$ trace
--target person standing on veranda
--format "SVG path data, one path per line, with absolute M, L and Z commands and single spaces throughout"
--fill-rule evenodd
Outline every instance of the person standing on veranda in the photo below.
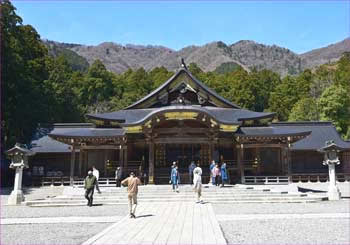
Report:
M 193 162 L 195 161 L 191 161 L 191 165 L 190 163 L 188 170 L 189 170 L 189 179 L 191 186 L 193 183 L 193 171 L 196 167 L 195 163 Z
M 176 167 L 172 168 L 171 174 L 171 178 L 170 181 L 172 185 L 173 191 L 179 192 L 178 187 L 178 185 L 180 181 L 180 177 L 177 165 Z
M 227 163 L 223 162 L 220 169 L 221 169 L 221 183 L 222 181 L 221 187 L 224 187 L 224 185 L 228 178 L 226 164 Z
M 99 186 L 98 179 L 99 181 L 99 170 L 95 168 L 97 167 L 93 166 L 92 165 L 92 170 L 93 174 L 96 178 L 96 183 L 95 187 L 96 185 L 96 190 L 97 190 L 100 195 L 101 193 Z
M 212 171 L 212 175 L 215 180 L 215 185 L 218 186 L 219 186 L 219 179 L 221 174 L 220 169 L 218 165 L 219 164 L 216 164 Z
M 131 172 L 129 177 L 122 181 L 121 183 L 123 186 L 127 185 L 128 197 L 129 204 L 129 208 L 130 218 L 136 218 L 135 214 L 137 205 L 137 199 L 138 189 L 138 185 L 141 185 L 141 182 L 139 178 L 137 178 L 133 172 Z
M 194 190 L 197 194 L 197 203 L 203 203 L 202 196 L 202 180 L 201 178 L 202 174 L 202 170 L 199 166 L 199 164 L 197 164 L 197 167 L 193 170 L 194 178 L 193 177 Z
M 121 187 L 122 172 L 122 168 L 121 167 L 117 167 L 116 171 L 115 172 L 116 187 Z
M 210 177 L 209 184 L 212 183 L 212 185 L 215 185 L 215 180 L 212 174 L 212 172 L 215 166 L 216 165 L 214 160 L 212 160 L 212 162 L 209 167 L 210 173 Z

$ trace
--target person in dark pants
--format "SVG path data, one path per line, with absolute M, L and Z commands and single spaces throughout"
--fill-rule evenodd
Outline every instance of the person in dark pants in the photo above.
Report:
M 122 172 L 122 168 L 120 167 L 118 167 L 115 172 L 116 187 L 121 187 Z
M 88 175 L 85 179 L 84 185 L 85 191 L 85 197 L 88 201 L 87 205 L 91 207 L 93 203 L 93 196 L 95 187 L 97 180 L 95 176 L 94 176 L 92 171 L 88 171 Z

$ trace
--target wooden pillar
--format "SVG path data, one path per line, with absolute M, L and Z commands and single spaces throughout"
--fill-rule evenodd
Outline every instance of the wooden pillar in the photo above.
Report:
M 128 169 L 128 150 L 127 143 L 124 147 L 124 154 L 123 152 L 124 164 L 125 168 Z
M 215 147 L 214 149 L 214 143 L 210 142 L 209 144 L 210 158 L 210 163 L 211 163 L 213 159 L 214 161 L 214 151 Z
M 83 162 L 84 168 L 83 166 L 84 171 L 83 176 L 86 176 L 88 171 L 88 150 L 84 150 L 83 155 L 84 159 Z
M 154 142 L 150 141 L 152 142 L 149 142 L 149 184 L 154 184 Z
M 75 160 L 75 148 L 74 143 L 71 147 L 72 151 L 71 152 L 71 156 L 70 171 L 70 186 L 73 186 L 74 180 L 74 176 Z
M 120 145 L 119 148 L 119 164 L 121 168 L 122 166 L 123 170 L 124 171 L 126 171 L 123 173 L 126 173 L 127 169 L 124 168 L 124 164 L 123 153 L 123 145 Z
M 237 151 L 238 149 L 237 156 L 237 164 L 238 176 L 240 177 L 242 185 L 244 183 L 245 183 L 244 175 L 244 171 L 243 154 L 243 144 L 241 144 L 237 146 Z
M 108 150 L 106 149 L 103 150 L 104 154 L 104 158 L 103 156 L 104 162 L 104 177 L 107 177 L 107 156 Z
M 82 171 L 83 157 L 84 152 L 83 149 L 80 148 L 79 157 L 79 177 L 82 177 Z
M 255 150 L 255 155 L 257 159 L 257 162 L 256 175 L 260 175 L 262 170 L 262 166 L 260 156 L 260 148 L 256 147 Z
M 291 167 L 292 162 L 291 155 L 291 151 L 289 147 L 286 148 L 287 154 L 286 153 L 287 157 L 287 173 L 289 177 L 292 173 L 292 165 Z

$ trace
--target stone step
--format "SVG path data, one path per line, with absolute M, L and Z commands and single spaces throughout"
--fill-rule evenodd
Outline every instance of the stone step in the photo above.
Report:
M 296 197 L 300 197 L 307 196 L 307 194 L 299 193 L 290 193 L 272 192 L 268 194 L 262 193 L 252 193 L 230 194 L 213 194 L 205 193 L 204 196 L 210 198 L 236 197 L 274 197 L 281 196 Z M 154 194 L 156 195 L 148 194 L 139 194 L 138 197 L 139 199 L 146 198 L 157 198 L 168 199 L 179 198 L 177 199 L 184 198 L 192 197 L 196 194 L 192 193 L 185 194 L 177 193 L 170 193 L 165 195 Z M 95 199 L 111 199 L 126 198 L 127 193 L 122 193 L 124 194 L 106 196 L 97 194 L 93 195 Z M 58 196 L 53 198 L 53 199 L 58 200 L 77 200 L 84 199 L 84 195 L 82 194 L 83 195 L 67 196 Z
M 205 200 L 209 202 L 220 202 L 243 201 L 273 201 L 286 200 L 290 201 L 311 200 L 317 200 L 321 201 L 323 199 L 320 197 L 313 197 L 291 196 L 284 196 L 270 197 L 267 196 L 263 197 L 224 197 L 218 198 L 204 197 Z M 54 199 L 50 199 L 31 201 L 27 201 L 25 205 L 32 206 L 38 204 L 67 204 L 82 203 L 86 203 L 86 200 L 82 199 L 78 199 L 74 200 L 70 199 L 58 199 L 60 200 Z M 168 199 L 162 198 L 139 198 L 138 200 L 141 202 L 176 202 L 191 201 L 195 201 L 196 199 L 194 196 L 186 198 L 172 198 Z M 94 197 L 94 203 L 98 204 L 98 203 L 102 204 L 109 203 L 126 203 L 126 198 L 98 199 Z
M 290 199 L 267 199 L 251 200 L 253 199 L 245 200 L 229 200 L 225 199 L 219 200 L 206 200 L 206 202 L 215 203 L 230 203 L 234 204 L 241 203 L 310 203 L 319 202 L 325 199 L 323 198 L 302 198 L 296 199 L 298 198 L 294 198 Z M 75 206 L 86 206 L 86 200 L 85 202 L 63 203 L 37 203 L 39 202 L 27 204 L 28 206 L 33 207 L 52 207 Z M 101 205 L 125 205 L 128 203 L 125 201 L 122 201 L 118 202 L 94 202 L 94 205 L 98 206 Z M 165 202 L 160 200 L 149 201 L 143 200 L 143 202 L 161 203 Z M 195 199 L 189 199 L 187 200 L 182 200 L 182 202 L 195 202 Z M 178 200 L 173 200 L 176 201 L 180 201 Z M 168 201 L 166 202 L 170 202 L 172 201 Z

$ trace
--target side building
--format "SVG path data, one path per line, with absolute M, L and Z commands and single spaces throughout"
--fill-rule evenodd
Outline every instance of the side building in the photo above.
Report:
M 336 170 L 346 176 L 350 176 L 350 142 L 342 141 L 331 122 L 292 122 L 272 123 L 275 113 L 249 111 L 243 109 L 222 97 L 194 77 L 184 65 L 172 77 L 158 88 L 140 100 L 122 110 L 106 113 L 85 115 L 92 123 L 72 124 L 55 124 L 50 127 L 40 128 L 32 144 L 32 150 L 37 153 L 30 161 L 32 173 L 39 176 L 56 175 L 70 176 L 71 179 L 85 176 L 88 169 L 95 165 L 103 177 L 112 177 L 117 166 L 123 167 L 125 174 L 132 170 L 147 178 L 149 183 L 161 184 L 168 182 L 171 163 L 176 160 L 185 183 L 189 164 L 193 161 L 200 164 L 204 172 L 204 181 L 209 181 L 209 165 L 212 160 L 221 163 L 226 161 L 231 183 L 239 183 L 276 181 L 276 176 L 282 179 L 284 177 L 291 181 L 327 173 L 327 168 L 322 165 L 323 155 L 316 151 L 329 140 L 334 140 L 336 144 L 345 149 L 341 154 L 341 163 Z

